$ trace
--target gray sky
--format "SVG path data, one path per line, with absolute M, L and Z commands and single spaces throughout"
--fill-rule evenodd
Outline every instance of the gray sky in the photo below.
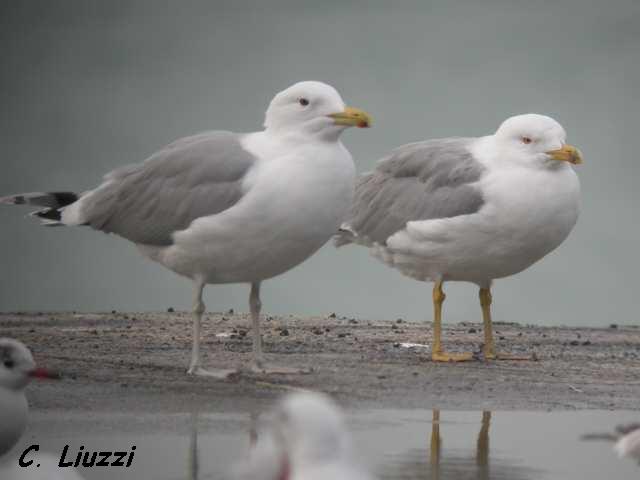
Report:
M 96 185 L 104 173 L 120 165 L 140 161 L 175 138 L 209 129 L 251 131 L 261 128 L 264 110 L 274 93 L 299 80 L 322 80 L 335 86 L 348 104 L 364 108 L 375 117 L 375 129 L 346 132 L 344 139 L 362 173 L 394 146 L 426 138 L 491 134 L 508 115 L 529 112 L 549 114 L 565 125 L 569 142 L 582 149 L 586 163 L 578 169 L 583 189 L 583 213 L 573 234 L 558 250 L 522 274 L 496 282 L 494 293 L 495 320 L 542 324 L 597 325 L 636 323 L 638 248 L 640 237 L 637 141 L 640 136 L 640 3 L 632 0 L 506 1 L 413 2 L 281 1 L 188 2 L 68 0 L 64 2 L 27 1 L 4 2 L 0 8 L 0 50 L 3 66 L 0 76 L 0 139 L 3 149 L 0 194 L 45 190 L 84 190 Z M 86 229 L 43 229 L 24 217 L 28 210 L 1 208 L 0 260 L 5 272 L 0 292 L 0 310 L 161 310 L 169 307 L 190 308 L 191 283 L 142 258 L 127 241 Z M 370 257 L 363 248 L 346 247 L 336 251 L 330 244 L 303 265 L 263 285 L 264 312 L 279 314 L 341 314 L 379 319 L 431 319 L 431 286 L 404 277 Z M 445 321 L 479 321 L 480 313 L 475 286 L 448 284 Z M 247 286 L 208 286 L 205 300 L 210 310 L 247 310 Z

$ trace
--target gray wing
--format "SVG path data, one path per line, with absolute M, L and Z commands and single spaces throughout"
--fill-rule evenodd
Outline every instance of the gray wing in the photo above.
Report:
M 446 138 L 413 143 L 401 146 L 379 162 L 375 171 L 360 176 L 357 182 L 355 198 L 347 225 L 358 237 L 384 245 L 389 237 L 406 226 L 409 221 L 445 218 L 477 212 L 483 204 L 482 194 L 473 183 L 479 179 L 484 169 L 473 157 L 468 148 L 473 138 Z
M 197 218 L 219 213 L 235 205 L 243 196 L 241 181 L 257 159 L 241 147 L 239 134 L 218 131 L 205 133 L 177 140 L 142 163 L 123 167 L 115 170 L 105 176 L 105 183 L 81 198 L 81 216 L 87 224 L 98 230 L 119 235 L 135 243 L 161 246 L 171 244 L 173 232 L 185 229 Z

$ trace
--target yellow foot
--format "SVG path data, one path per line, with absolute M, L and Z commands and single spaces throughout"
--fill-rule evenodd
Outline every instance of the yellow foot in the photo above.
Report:
M 519 361 L 537 361 L 538 359 L 535 354 L 529 355 L 517 355 L 505 353 L 484 353 L 484 360 L 496 360 Z
M 432 352 L 432 361 L 437 362 L 459 362 L 470 361 L 474 359 L 474 355 L 471 353 L 460 353 L 462 354 L 439 352 Z

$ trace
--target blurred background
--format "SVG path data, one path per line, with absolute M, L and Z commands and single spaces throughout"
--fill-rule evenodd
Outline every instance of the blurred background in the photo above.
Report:
M 4 1 L 0 7 L 0 87 L 1 195 L 26 191 L 89 189 L 98 184 L 103 174 L 120 165 L 141 161 L 172 139 L 210 129 L 252 131 L 261 128 L 264 111 L 273 94 L 300 80 L 321 80 L 336 86 L 347 103 L 368 110 L 376 119 L 373 130 L 349 131 L 342 137 L 362 173 L 372 168 L 377 159 L 399 144 L 434 137 L 491 134 L 506 117 L 527 111 L 548 114 L 565 125 L 569 142 L 581 148 L 586 163 L 578 169 L 583 188 L 583 213 L 573 234 L 559 249 L 521 275 L 496 282 L 494 293 L 495 320 L 525 323 L 603 326 L 636 323 L 640 233 L 637 142 L 640 136 L 640 3 L 635 0 L 503 1 L 267 1 L 133 1 L 67 0 L 62 2 Z M 44 229 L 24 217 L 28 210 L 1 208 L 0 217 L 1 310 L 155 310 L 191 308 L 191 283 L 141 257 L 128 241 L 86 229 Z M 263 301 L 265 314 L 331 314 L 377 319 L 431 320 L 431 286 L 404 277 L 373 259 L 364 248 L 326 246 L 306 263 L 264 285 Z M 448 284 L 445 322 L 481 320 L 475 285 Z M 208 286 L 205 300 L 209 310 L 247 310 L 247 285 Z

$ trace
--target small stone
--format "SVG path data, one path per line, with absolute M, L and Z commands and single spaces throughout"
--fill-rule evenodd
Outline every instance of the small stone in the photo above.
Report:
M 616 324 L 610 324 L 609 328 L 612 329 L 617 329 L 618 327 L 618 325 Z
M 392 324 L 391 327 L 391 329 L 396 330 L 397 330 L 398 327 L 394 324 Z
M 344 338 L 349 334 L 345 333 L 340 333 L 336 336 L 338 336 L 338 338 Z
M 335 319 L 337 316 L 335 312 L 331 313 L 328 317 L 329 318 Z
M 398 348 L 400 347 L 400 343 L 397 342 L 396 341 L 393 345 L 394 348 Z
M 570 342 L 570 345 L 573 346 L 577 346 L 581 343 L 576 340 L 574 340 Z
M 403 319 L 400 318 L 396 320 L 396 323 L 403 323 Z
M 113 314 L 117 314 L 117 311 L 116 310 L 112 310 L 111 313 Z
M 473 333 L 477 333 L 477 330 L 474 328 L 470 328 L 468 331 L 468 333 L 475 334 Z
M 323 333 L 323 331 L 322 330 L 318 328 L 315 328 L 311 331 L 316 335 L 322 335 Z
M 585 341 L 581 344 L 584 346 L 588 346 L 592 344 L 592 342 L 588 340 Z
M 358 321 L 356 319 L 352 318 L 353 319 L 349 319 L 349 323 L 352 324 L 358 324 Z
M 227 314 L 232 315 L 234 314 L 234 309 L 232 308 L 228 310 Z
M 174 313 L 175 311 L 173 307 L 169 307 L 167 310 L 168 313 Z
M 289 332 L 288 329 L 284 328 L 282 328 L 280 332 L 280 336 L 289 336 Z
M 505 337 L 503 336 L 499 336 L 499 340 L 505 340 Z

